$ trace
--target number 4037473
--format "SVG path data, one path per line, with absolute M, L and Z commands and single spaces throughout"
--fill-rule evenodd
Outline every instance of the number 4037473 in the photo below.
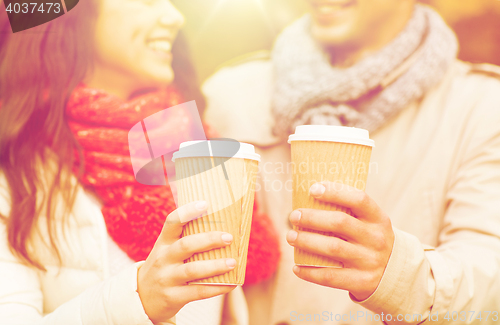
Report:
M 475 321 L 491 321 L 495 322 L 499 320 L 499 315 L 498 311 L 481 311 L 477 312 L 473 311 L 463 311 L 459 312 L 455 311 L 451 312 L 448 311 L 443 318 L 448 321 L 466 321 L 470 322 Z
M 9 3 L 5 10 L 9 13 L 17 13 L 15 14 L 22 13 L 60 13 L 62 8 L 60 3 Z

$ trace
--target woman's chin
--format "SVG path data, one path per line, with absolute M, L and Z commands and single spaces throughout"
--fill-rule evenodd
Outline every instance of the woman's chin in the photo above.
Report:
M 170 66 L 166 67 L 161 65 L 159 66 L 149 68 L 146 74 L 141 79 L 147 80 L 146 84 L 150 84 L 151 86 L 158 87 L 166 86 L 172 83 L 174 79 L 174 74 L 172 69 Z

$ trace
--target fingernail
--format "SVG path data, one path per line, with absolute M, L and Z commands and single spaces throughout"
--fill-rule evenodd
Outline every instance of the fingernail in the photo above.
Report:
M 226 259 L 226 264 L 229 268 L 233 269 L 236 265 L 236 260 L 234 259 Z
M 301 212 L 302 211 L 296 210 L 292 212 L 290 216 L 290 222 L 295 225 L 296 225 L 300 222 L 301 216 Z
M 294 231 L 295 230 L 290 230 L 287 235 L 287 240 L 292 243 L 296 240 L 298 236 L 298 232 Z
M 207 209 L 207 205 L 208 206 L 206 201 L 200 201 L 196 203 L 195 208 L 200 211 L 205 211 Z
M 310 189 L 310 194 L 314 196 L 320 196 L 324 194 L 326 190 L 326 188 L 323 184 L 319 183 L 315 183 L 317 184 L 312 185 Z
M 231 235 L 232 234 L 226 233 L 222 235 L 221 238 L 226 244 L 230 244 L 233 240 L 233 236 Z
M 300 267 L 299 267 L 296 265 L 294 265 L 293 268 L 293 272 L 297 274 L 300 272 Z

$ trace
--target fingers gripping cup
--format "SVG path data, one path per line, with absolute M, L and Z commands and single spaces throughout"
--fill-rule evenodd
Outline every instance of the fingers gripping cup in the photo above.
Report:
M 234 258 L 237 262 L 236 268 L 225 274 L 199 280 L 191 283 L 208 284 L 242 285 L 244 283 L 254 199 L 256 177 L 260 158 L 252 145 L 233 141 L 193 141 L 182 143 L 178 152 L 174 153 L 172 160 L 175 162 L 177 193 L 179 206 L 195 201 L 203 200 L 209 203 L 207 214 L 202 217 L 189 222 L 184 227 L 182 236 L 212 231 L 220 231 L 229 233 L 233 235 L 233 242 L 229 246 L 193 255 L 187 262 L 225 258 Z
M 291 153 L 293 165 L 293 196 L 292 201 L 293 209 L 306 208 L 331 211 L 340 211 L 353 215 L 350 210 L 330 203 L 319 201 L 309 195 L 309 188 L 315 183 L 325 181 L 336 182 L 339 186 L 348 185 L 361 190 L 365 190 L 369 168 L 371 152 L 375 142 L 369 139 L 369 134 L 366 130 L 348 127 L 315 125 L 297 126 L 295 134 L 290 135 L 288 143 L 291 143 Z M 307 266 L 328 267 L 342 267 L 342 263 L 329 258 L 311 253 L 295 248 L 294 255 L 295 264 Z M 334 234 L 294 226 L 294 230 L 304 230 L 329 236 Z

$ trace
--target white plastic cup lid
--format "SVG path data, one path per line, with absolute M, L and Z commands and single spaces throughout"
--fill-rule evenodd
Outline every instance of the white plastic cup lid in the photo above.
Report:
M 239 142 L 239 148 L 237 147 L 238 142 L 234 141 L 214 140 L 203 140 L 201 141 L 190 141 L 181 143 L 179 150 L 173 154 L 172 162 L 175 162 L 175 159 L 180 158 L 203 157 L 216 157 L 239 158 L 254 160 L 260 162 L 260 155 L 256 153 L 253 145 Z
M 295 134 L 290 135 L 289 138 L 288 143 L 295 141 L 321 141 L 345 143 L 358 144 L 373 147 L 375 146 L 375 142 L 369 138 L 369 133 L 367 130 L 358 128 L 340 126 L 318 125 L 304 125 L 296 127 Z

